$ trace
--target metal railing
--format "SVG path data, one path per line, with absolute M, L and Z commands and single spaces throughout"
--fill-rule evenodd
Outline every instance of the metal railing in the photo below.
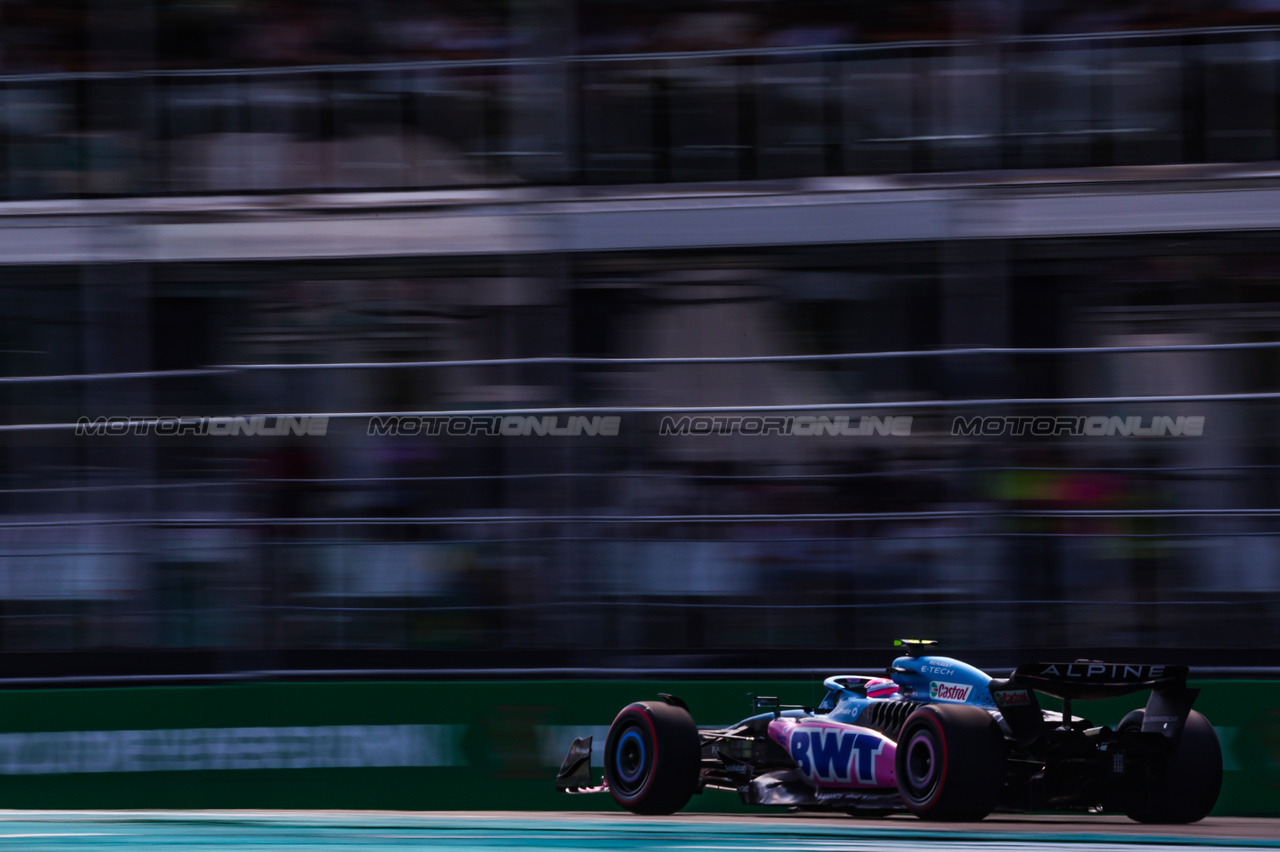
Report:
M 1276 159 L 1280 29 L 1264 27 L 1158 31 L 706 52 L 243 69 L 0 75 L 0 198 L 187 193 L 310 191 L 526 183 L 610 184 L 715 181 L 993 169 L 1035 169 Z

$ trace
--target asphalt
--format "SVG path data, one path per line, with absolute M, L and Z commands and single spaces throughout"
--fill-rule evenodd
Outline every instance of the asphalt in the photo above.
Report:
M 646 819 L 622 813 L 440 812 L 251 811 L 0 811 L 0 848 L 48 850 L 146 849 L 150 852 L 209 849 L 240 850 L 394 850 L 428 847 L 434 850 L 680 850 L 684 852 L 755 850 L 766 852 L 901 850 L 940 852 L 1025 852 L 1030 849 L 1113 852 L 1155 852 L 1159 850 L 1280 848 L 1280 820 L 1211 818 L 1190 826 L 1142 826 L 1113 816 L 993 817 L 976 824 L 925 823 L 903 815 L 873 821 L 842 816 L 800 816 L 782 813 L 744 816 L 689 815 Z

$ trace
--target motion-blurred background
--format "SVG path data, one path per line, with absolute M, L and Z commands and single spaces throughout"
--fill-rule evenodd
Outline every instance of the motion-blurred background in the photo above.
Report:
M 1270 665 L 1280 640 L 1278 347 L 1280 316 L 1280 3 L 1269 0 L 668 0 L 289 1 L 1 0 L 0 22 L 0 674 L 179 674 L 306 669 L 815 667 L 883 664 L 889 638 L 922 634 L 992 666 L 1055 650 Z M 617 436 L 370 434 L 368 412 L 536 414 L 620 417 Z M 328 414 L 326 436 L 76 436 L 80 417 Z M 912 418 L 907 435 L 663 435 L 661 418 L 698 415 L 697 407 L 757 407 L 740 415 Z M 957 416 L 1120 418 L 1116 435 L 956 433 Z M 1127 435 L 1132 419 L 1204 417 L 1203 435 Z

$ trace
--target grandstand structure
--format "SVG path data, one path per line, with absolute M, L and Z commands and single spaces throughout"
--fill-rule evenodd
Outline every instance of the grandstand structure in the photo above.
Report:
M 1194 660 L 1249 637 L 1258 658 L 1280 645 L 1276 399 L 1280 205 L 1280 30 L 1231 27 L 684 52 L 124 71 L 25 71 L 0 75 L 0 288 L 4 292 L 0 361 L 0 676 L 219 675 L 254 670 L 713 668 L 779 660 L 799 646 L 838 666 L 904 632 L 941 636 L 981 665 L 1009 665 L 1008 649 L 1175 649 Z M 83 419 L 324 418 L 325 434 L 164 434 L 132 424 L 120 434 L 85 434 Z M 1079 419 L 1050 432 L 957 429 L 976 416 Z M 669 429 L 663 418 L 780 418 L 784 425 Z M 618 417 L 616 434 L 555 434 L 572 417 Z M 1161 418 L 1203 418 L 1202 433 L 1143 433 Z M 402 435 L 378 425 L 400 414 L 420 419 Z M 537 418 L 537 426 L 503 435 L 504 418 Z M 1125 425 L 1092 435 L 1086 420 Z

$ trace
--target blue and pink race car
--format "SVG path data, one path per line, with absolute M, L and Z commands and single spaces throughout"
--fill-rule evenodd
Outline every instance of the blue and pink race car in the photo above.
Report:
M 925 653 L 933 643 L 902 639 L 907 655 L 896 658 L 884 677 L 838 675 L 825 679 L 826 697 L 816 708 L 783 706 L 774 698 L 756 697 L 757 714 L 726 728 L 698 729 L 685 703 L 674 696 L 627 705 L 613 721 L 604 744 L 604 783 L 593 786 L 590 767 L 591 737 L 576 739 L 557 777 L 557 786 L 568 793 L 610 792 L 620 806 L 639 814 L 670 814 L 683 808 L 693 795 L 708 789 L 734 791 L 748 804 L 785 806 L 799 810 L 843 810 L 855 816 L 876 816 L 905 811 L 933 820 L 979 820 L 995 810 L 1121 812 L 1143 823 L 1187 823 L 1206 817 L 1217 800 L 1222 778 L 1222 755 L 1216 735 L 1206 717 L 1191 709 L 1198 690 L 1187 687 L 1187 667 L 1081 661 L 1021 665 L 1007 678 L 995 678 L 959 660 Z M 1071 715 L 1071 701 L 1109 697 L 1150 689 L 1145 708 L 1132 710 L 1114 729 Z M 1040 708 L 1037 692 L 1061 698 L 1062 712 Z

